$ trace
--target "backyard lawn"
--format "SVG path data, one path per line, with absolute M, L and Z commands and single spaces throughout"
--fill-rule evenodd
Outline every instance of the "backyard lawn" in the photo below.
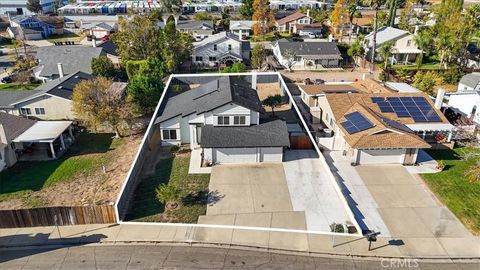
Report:
M 11 83 L 8 83 L 4 84 L 0 84 L 0 91 L 3 90 L 32 90 L 38 87 L 41 84 L 34 84 L 20 85 Z
M 80 135 L 64 156 L 56 160 L 32 162 L 18 162 L 12 167 L 4 171 L 0 172 L 0 203 L 9 200 L 21 199 L 26 207 L 40 207 L 46 203 L 31 194 L 34 192 L 41 191 L 61 183 L 66 183 L 74 180 L 80 177 L 87 176 L 96 173 L 110 158 L 110 151 L 122 144 L 123 139 L 112 139 L 112 134 L 101 134 L 85 133 Z
M 190 158 L 189 154 L 176 155 L 177 156 L 161 160 L 156 166 L 155 174 L 142 179 L 135 193 L 135 197 L 132 209 L 126 218 L 132 221 L 155 222 L 196 223 L 200 215 L 206 215 L 208 189 L 210 174 L 194 175 L 189 175 L 188 170 Z M 155 189 L 162 183 L 174 183 L 179 187 L 181 194 L 181 201 L 178 208 L 173 210 L 166 210 L 164 206 L 157 200 Z
M 428 151 L 428 154 L 438 161 L 443 161 L 445 165 L 445 169 L 441 172 L 436 174 L 423 174 L 422 176 L 432 190 L 437 196 L 462 222 L 469 229 L 476 235 L 480 235 L 480 183 L 472 183 L 468 181 L 464 174 L 465 169 L 474 163 L 477 159 L 473 158 L 465 160 L 460 157 L 465 153 L 475 151 L 480 153 L 480 149 L 464 148 L 456 148 L 453 150 L 446 150 Z

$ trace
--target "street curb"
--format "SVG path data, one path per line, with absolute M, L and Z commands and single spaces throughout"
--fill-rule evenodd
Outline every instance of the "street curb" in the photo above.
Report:
M 85 242 L 81 243 L 75 242 L 70 243 L 66 242 L 61 244 L 55 243 L 50 243 L 31 245 L 14 245 L 8 246 L 4 245 L 0 245 L 0 250 L 21 250 L 41 248 L 48 249 L 56 249 L 83 246 L 118 246 L 127 245 L 137 246 L 142 245 L 163 246 L 182 247 L 180 246 L 230 249 L 265 252 L 269 253 L 301 256 L 330 258 L 343 259 L 353 259 L 371 261 L 381 261 L 387 259 L 408 259 L 417 260 L 421 262 L 450 263 L 480 263 L 480 257 L 427 257 L 405 256 L 384 256 L 360 254 L 319 252 L 297 251 L 284 249 L 259 247 L 244 245 L 201 242 L 150 241 L 106 241 L 102 242 Z

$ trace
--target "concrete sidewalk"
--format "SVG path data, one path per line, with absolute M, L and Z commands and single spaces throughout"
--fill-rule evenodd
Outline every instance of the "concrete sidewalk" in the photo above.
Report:
M 411 238 L 397 239 L 380 237 L 377 242 L 373 243 L 373 250 L 368 251 L 368 242 L 363 238 L 347 236 L 338 236 L 311 234 L 281 231 L 253 230 L 225 228 L 215 228 L 176 226 L 132 224 L 124 224 L 117 225 L 92 225 L 6 229 L 0 229 L 0 248 L 27 246 L 60 245 L 96 243 L 109 244 L 169 243 L 196 245 L 215 245 L 229 247 L 233 246 L 259 248 L 271 250 L 326 254 L 366 256 L 371 257 L 404 257 L 427 258 L 480 258 L 480 242 L 478 237 L 467 238 L 438 238 L 438 242 L 433 246 L 423 242 L 422 239 Z

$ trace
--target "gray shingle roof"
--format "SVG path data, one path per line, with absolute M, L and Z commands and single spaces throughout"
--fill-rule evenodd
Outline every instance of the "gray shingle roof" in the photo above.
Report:
M 71 99 L 71 96 L 76 85 L 80 82 L 86 80 L 90 80 L 95 78 L 95 76 L 79 71 L 74 73 L 73 73 L 62 78 L 55 79 L 47 82 L 41 85 L 35 89 L 41 91 L 42 93 L 46 93 L 67 99 Z
M 104 42 L 101 44 L 97 46 L 100 47 L 108 54 L 115 56 L 119 56 L 119 54 L 117 52 L 117 48 L 115 44 L 110 40 Z
M 1 91 L 0 92 L 0 108 L 13 108 L 12 102 L 13 103 L 38 94 L 42 92 L 43 91 L 35 90 L 3 90 Z
M 202 126 L 201 143 L 202 148 L 224 148 L 247 147 L 290 147 L 288 129 L 286 123 L 280 119 L 273 121 L 257 125 L 245 127 L 229 127 L 207 126 Z
M 91 66 L 91 60 L 105 54 L 102 48 L 98 47 L 91 47 L 71 45 L 69 46 L 55 46 L 39 47 L 37 50 L 37 57 L 39 60 L 39 65 L 44 66 L 40 72 L 40 76 L 45 77 L 50 77 L 54 75 L 59 75 L 58 70 L 57 63 L 62 63 L 64 72 L 64 76 L 70 74 L 80 71 L 91 74 L 92 73 Z
M 205 28 L 203 27 L 208 28 L 213 30 L 213 22 L 211 21 L 200 21 L 191 20 L 187 21 L 178 21 L 176 28 L 178 29 L 193 30 L 199 30 Z
M 391 40 L 395 40 L 403 36 L 411 34 L 409 32 L 397 28 L 386 26 L 384 26 L 378 29 L 376 37 L 376 41 L 377 45 L 379 45 Z M 369 47 L 371 47 L 373 42 L 373 32 L 372 32 L 365 36 L 365 40 L 371 40 L 371 42 L 369 42 Z
M 263 111 L 262 105 L 257 93 L 246 81 L 234 76 L 222 76 L 220 78 L 204 84 L 194 89 L 182 93 L 168 99 L 155 123 L 163 122 L 177 116 L 187 116 L 194 113 L 198 114 L 209 111 L 229 103 L 233 103 L 255 111 Z
M 2 124 L 7 138 L 8 143 L 23 133 L 35 123 L 36 121 L 22 117 L 0 112 L 0 124 Z
M 476 72 L 474 73 L 472 73 L 464 75 L 459 82 L 459 83 L 463 84 L 467 86 L 475 89 L 475 88 L 480 82 L 480 73 Z
M 334 42 L 296 42 L 283 40 L 279 40 L 278 45 L 282 54 L 284 54 L 288 49 L 298 56 L 308 56 L 312 57 L 316 59 L 337 59 L 342 60 L 341 54 L 338 48 Z

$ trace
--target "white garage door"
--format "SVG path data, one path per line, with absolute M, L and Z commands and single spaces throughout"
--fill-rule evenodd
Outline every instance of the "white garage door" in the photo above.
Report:
M 260 148 L 260 152 L 261 162 L 282 162 L 283 156 L 283 151 L 282 147 L 274 147 L 270 148 Z
M 405 149 L 392 149 L 390 150 L 365 150 L 359 151 L 359 164 L 402 164 L 404 160 Z
M 253 163 L 257 162 L 256 148 L 218 148 L 213 150 L 214 152 L 215 163 Z

